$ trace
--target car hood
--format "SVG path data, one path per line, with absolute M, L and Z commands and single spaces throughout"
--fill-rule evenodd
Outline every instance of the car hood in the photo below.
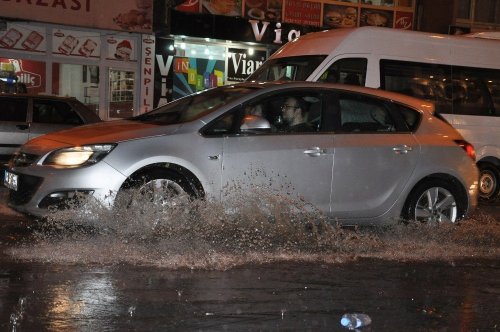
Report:
M 161 125 L 128 120 L 119 120 L 117 121 L 105 122 L 76 127 L 71 129 L 54 132 L 32 139 L 23 146 L 23 150 L 33 152 L 42 152 L 64 147 L 104 143 L 116 143 L 124 141 L 162 135 L 168 135 L 174 133 L 182 125 Z

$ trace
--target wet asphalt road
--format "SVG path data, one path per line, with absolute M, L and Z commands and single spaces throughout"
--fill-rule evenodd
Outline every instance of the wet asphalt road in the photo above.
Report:
M 297 262 L 252 265 L 221 271 L 199 270 L 174 270 L 117 263 L 110 265 L 61 264 L 19 261 L 5 254 L 4 250 L 25 233 L 29 221 L 0 204 L 0 250 L 0 331 L 264 331 L 269 330 L 290 331 L 348 331 L 339 324 L 341 315 L 347 312 L 364 312 L 372 318 L 372 324 L 361 331 L 500 331 L 500 259 L 471 259 L 449 262 L 404 262 L 362 259 L 347 263 L 329 265 Z M 500 218 L 500 206 L 481 207 L 496 219 Z

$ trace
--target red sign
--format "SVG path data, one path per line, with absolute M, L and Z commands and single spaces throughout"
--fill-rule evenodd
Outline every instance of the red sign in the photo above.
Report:
M 37 61 L 23 60 L 3 58 L 0 58 L 0 68 L 3 68 L 2 73 L 10 73 L 10 76 L 16 76 L 17 83 L 21 83 L 25 85 L 29 93 L 37 94 L 45 92 L 45 63 Z
M 285 5 L 284 22 L 289 23 L 301 25 L 320 26 L 321 18 L 321 3 L 317 2 L 304 1 L 300 0 L 286 0 Z
M 413 13 L 411 12 L 396 12 L 395 28 L 397 29 L 401 29 L 412 30 L 413 28 Z

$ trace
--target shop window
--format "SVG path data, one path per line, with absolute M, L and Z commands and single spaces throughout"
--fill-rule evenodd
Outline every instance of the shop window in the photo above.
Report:
M 54 63 L 52 75 L 53 77 L 53 86 L 52 90 L 53 95 L 74 97 L 83 103 L 90 109 L 98 113 L 99 99 L 99 66 Z
M 134 72 L 130 71 L 118 70 L 111 69 L 109 72 L 110 96 L 110 101 L 108 117 L 113 118 L 125 118 L 133 116 L 134 96 L 134 88 L 135 77 Z

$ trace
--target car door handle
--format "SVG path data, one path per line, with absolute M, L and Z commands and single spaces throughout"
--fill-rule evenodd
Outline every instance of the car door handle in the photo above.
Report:
M 25 124 L 19 124 L 15 126 L 17 127 L 16 128 L 20 129 L 21 130 L 25 130 L 29 129 L 29 125 Z
M 393 147 L 393 151 L 397 154 L 407 154 L 408 152 L 413 150 L 414 149 L 410 146 L 406 145 L 401 145 Z
M 312 147 L 314 148 L 309 148 L 309 149 L 304 151 L 304 154 L 306 154 L 313 157 L 317 157 L 326 154 L 326 149 L 322 149 L 318 147 Z

